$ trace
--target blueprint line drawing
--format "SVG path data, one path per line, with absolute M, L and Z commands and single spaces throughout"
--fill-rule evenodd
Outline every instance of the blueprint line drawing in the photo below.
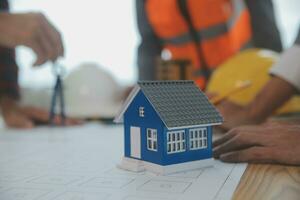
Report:
M 109 196 L 109 194 L 103 193 L 88 193 L 78 192 L 68 191 L 63 193 L 58 196 L 57 196 L 52 200 L 106 200 Z
M 171 200 L 169 199 L 164 199 L 155 197 L 151 197 L 139 196 L 133 196 L 131 195 L 126 197 L 122 200 Z
M 171 177 L 186 178 L 192 178 L 196 179 L 200 177 L 203 172 L 204 172 L 205 168 L 204 169 L 196 170 L 189 171 L 178 173 L 166 175 L 167 177 Z
M 185 192 L 192 183 L 190 182 L 182 182 L 174 181 L 156 180 L 150 180 L 144 184 L 137 189 L 141 190 L 157 192 L 183 193 Z
M 212 167 L 171 174 L 163 176 L 148 172 L 135 173 L 116 168 L 123 156 L 123 128 L 119 126 L 104 125 L 96 123 L 92 123 L 83 126 L 58 128 L 41 127 L 24 131 L 16 130 L 0 129 L 0 200 L 198 200 L 200 196 L 206 200 L 230 200 L 237 185 L 247 166 L 246 164 L 227 164 L 214 159 Z
M 236 166 L 234 166 L 230 171 L 230 172 L 224 181 L 222 185 L 216 193 L 216 194 L 213 199 L 215 200 L 218 196 L 220 193 L 220 192 L 224 186 L 226 182 L 231 175 Z
M 61 176 L 53 176 L 50 175 L 46 176 L 40 177 L 36 179 L 30 181 L 31 183 L 42 184 L 59 185 L 67 185 L 76 182 L 80 180 L 80 177 L 75 177 L 65 176 L 59 175 Z
M 22 174 L 18 174 L 9 172 L 9 173 L 2 172 L 0 177 L 0 182 L 16 182 L 24 180 L 27 180 L 33 177 L 34 177 L 34 175 Z
M 96 177 L 83 184 L 83 186 L 88 187 L 93 187 L 116 188 L 121 188 L 126 186 L 133 182 L 135 179 L 124 178 L 108 177 Z
M 37 200 L 43 196 L 49 193 L 50 193 L 50 191 L 44 190 L 35 189 L 27 188 L 12 188 L 10 189 L 0 193 L 1 195 L 1 199 L 10 200 Z

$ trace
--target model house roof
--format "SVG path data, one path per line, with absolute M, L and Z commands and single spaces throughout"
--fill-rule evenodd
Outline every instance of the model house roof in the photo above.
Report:
M 115 122 L 122 122 L 121 118 L 132 100 L 137 93 L 141 90 L 152 105 L 168 129 L 177 128 L 188 127 L 200 125 L 215 124 L 219 124 L 223 122 L 223 119 L 219 113 L 215 108 L 209 101 L 205 94 L 195 85 L 193 81 L 140 81 L 137 85 L 129 97 L 127 103 L 121 112 L 119 116 L 116 117 Z

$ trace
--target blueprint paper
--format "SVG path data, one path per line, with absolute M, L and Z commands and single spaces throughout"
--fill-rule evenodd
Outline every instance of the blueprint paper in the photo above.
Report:
M 149 172 L 135 173 L 121 170 L 116 167 L 123 155 L 123 126 L 109 126 L 91 123 L 83 126 L 63 128 L 42 127 L 31 130 L 14 130 L 0 129 L 0 200 L 172 200 L 191 200 L 195 199 L 216 200 L 223 200 L 230 199 L 242 175 L 246 168 L 246 164 L 226 164 L 215 160 L 213 167 L 165 176 L 158 176 Z

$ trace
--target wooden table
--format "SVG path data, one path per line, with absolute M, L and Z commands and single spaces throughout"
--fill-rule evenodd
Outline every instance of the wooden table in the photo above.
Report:
M 250 164 L 242 177 L 240 182 L 234 194 L 233 199 L 236 200 L 296 200 L 300 200 L 300 167 L 293 167 L 280 165 L 276 165 Z

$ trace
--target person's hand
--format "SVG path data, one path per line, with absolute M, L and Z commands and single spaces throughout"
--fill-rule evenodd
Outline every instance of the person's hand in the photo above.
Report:
M 0 45 L 5 46 L 11 48 L 15 47 L 19 45 L 23 45 L 28 47 L 32 49 L 36 54 L 37 58 L 34 65 L 40 65 L 44 63 L 49 60 L 53 61 L 64 54 L 64 50 L 61 35 L 57 30 L 47 19 L 43 14 L 39 13 L 13 14 L 7 13 L 0 13 Z
M 37 123 L 40 124 L 47 124 L 49 121 L 49 112 L 46 111 L 42 109 L 28 106 L 22 106 L 18 105 L 16 101 L 10 98 L 4 97 L 0 99 L 0 108 L 2 112 L 2 115 L 6 125 L 9 127 L 18 128 L 22 128 L 26 129 L 33 128 Z M 80 120 L 67 118 L 64 122 L 66 126 L 67 125 L 78 125 L 82 123 Z M 55 116 L 54 120 L 54 124 L 59 125 L 61 124 L 61 120 L 60 116 Z
M 213 151 L 214 157 L 226 162 L 239 162 L 262 163 L 275 163 L 293 165 L 300 165 L 300 125 L 280 125 L 278 122 L 278 125 L 269 125 L 267 124 L 263 126 L 246 126 L 233 129 L 225 134 L 224 136 L 213 142 Z
M 215 106 L 220 113 L 224 119 L 224 123 L 218 127 L 224 130 L 229 130 L 233 128 L 238 126 L 245 125 L 256 124 L 262 122 L 262 119 L 252 114 L 252 108 L 249 106 L 242 106 L 228 100 L 223 100 Z M 216 93 L 207 92 L 206 95 L 210 100 L 214 100 L 213 99 L 218 97 L 219 95 Z
M 227 100 L 226 100 L 217 105 L 217 108 L 220 113 L 224 119 L 224 123 L 220 126 L 222 129 L 229 130 L 236 127 L 243 125 L 248 125 L 261 123 L 264 120 L 256 116 L 252 115 L 251 111 L 248 106 L 243 106 L 239 105 Z
M 249 103 L 245 106 L 240 106 L 229 101 L 225 101 L 216 106 L 224 118 L 225 122 L 222 126 L 226 130 L 242 125 L 257 124 L 262 123 L 269 118 L 272 114 L 292 97 L 292 95 L 296 94 L 297 90 L 291 83 L 281 78 L 282 77 L 273 76 L 263 87 Z

